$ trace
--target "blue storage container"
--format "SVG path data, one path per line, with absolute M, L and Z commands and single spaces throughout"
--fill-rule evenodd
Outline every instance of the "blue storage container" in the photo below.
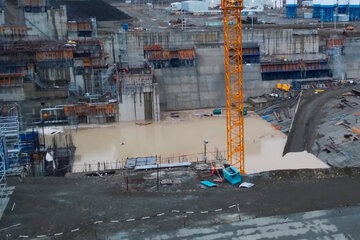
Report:
M 123 25 L 122 23 L 123 28 L 125 31 L 129 30 L 129 26 L 128 23 L 124 23 Z
M 25 133 L 20 133 L 20 138 L 21 142 L 28 142 L 37 141 L 39 136 L 38 132 L 23 132 Z
M 237 183 L 240 183 L 242 180 L 240 173 L 235 167 L 231 166 L 222 170 L 223 172 L 224 178 L 233 185 Z

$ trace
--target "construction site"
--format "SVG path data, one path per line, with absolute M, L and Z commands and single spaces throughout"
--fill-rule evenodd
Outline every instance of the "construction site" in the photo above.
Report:
M 211 0 L 202 1 L 76 0 L 0 0 L 0 239 L 234 239 L 359 239 L 360 199 L 360 151 L 360 3 L 352 0 L 275 1 Z

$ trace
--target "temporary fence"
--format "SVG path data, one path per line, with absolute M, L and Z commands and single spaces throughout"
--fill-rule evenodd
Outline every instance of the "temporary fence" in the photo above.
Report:
M 189 162 L 221 162 L 226 160 L 226 151 L 215 151 L 211 152 L 207 152 L 205 155 L 204 152 L 200 153 L 188 154 L 182 154 L 171 156 L 164 157 L 160 156 L 155 156 L 156 160 L 156 164 L 174 163 Z M 103 161 L 82 163 L 78 163 L 72 164 L 69 168 L 72 173 L 87 172 L 98 171 L 113 170 L 117 170 L 126 169 L 126 164 L 127 158 L 123 158 L 125 159 L 121 159 L 114 161 Z

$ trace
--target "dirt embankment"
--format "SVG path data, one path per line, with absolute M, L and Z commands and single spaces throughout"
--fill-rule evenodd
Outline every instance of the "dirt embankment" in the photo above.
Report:
M 336 97 L 347 91 L 351 90 L 354 86 L 349 87 L 343 87 L 335 89 L 326 89 L 324 93 L 315 94 L 314 91 L 307 91 L 303 93 L 299 106 L 294 119 L 292 128 L 288 135 L 287 141 L 284 150 L 283 155 L 289 152 L 300 152 L 305 150 L 312 153 L 312 148 L 317 132 L 317 127 L 321 120 L 324 115 L 324 111 L 323 107 L 327 101 Z

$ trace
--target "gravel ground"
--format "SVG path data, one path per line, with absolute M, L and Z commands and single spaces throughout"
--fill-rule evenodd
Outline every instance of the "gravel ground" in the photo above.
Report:
M 106 2 L 102 0 L 82 0 L 78 1 L 56 0 L 51 0 L 51 5 L 53 6 L 66 5 L 67 9 L 67 16 L 69 20 L 75 20 L 93 17 L 96 17 L 96 20 L 99 21 L 130 20 L 131 17 Z
M 287 142 L 284 149 L 284 155 L 289 152 L 300 152 L 306 150 L 311 153 L 313 153 L 313 147 L 314 143 L 317 133 L 317 128 L 321 121 L 325 115 L 324 106 L 329 100 L 337 97 L 343 93 L 351 90 L 355 86 L 349 86 L 347 87 L 339 87 L 335 89 L 326 89 L 324 93 L 315 94 L 313 90 L 306 91 L 304 92 L 296 114 L 293 123 L 292 129 L 288 135 Z
M 359 168 L 302 170 L 287 170 L 268 172 L 249 176 L 245 176 L 245 181 L 254 182 L 255 186 L 249 189 L 239 189 L 238 185 L 232 186 L 226 182 L 218 184 L 216 188 L 203 188 L 198 182 L 203 179 L 212 180 L 214 177 L 206 177 L 206 173 L 192 167 L 160 171 L 160 179 L 167 179 L 176 180 L 177 184 L 160 186 L 157 191 L 157 171 L 136 172 L 128 171 L 119 171 L 115 174 L 101 177 L 88 177 L 83 174 L 74 174 L 61 178 L 50 177 L 36 178 L 26 178 L 21 182 L 16 178 L 8 179 L 9 184 L 16 187 L 0 224 L 0 230 L 11 226 L 15 227 L 0 231 L 0 239 L 18 239 L 20 235 L 32 237 L 44 235 L 53 237 L 47 239 L 106 239 L 110 236 L 119 235 L 134 236 L 142 231 L 145 237 L 147 231 L 162 233 L 171 230 L 187 227 L 206 226 L 210 224 L 219 224 L 242 219 L 340 207 L 352 206 L 360 204 L 360 191 L 353 191 L 360 188 L 360 172 Z M 127 192 L 126 175 L 129 183 Z M 54 234 L 61 234 L 59 237 L 54 238 Z M 11 212 L 14 202 L 16 207 Z

